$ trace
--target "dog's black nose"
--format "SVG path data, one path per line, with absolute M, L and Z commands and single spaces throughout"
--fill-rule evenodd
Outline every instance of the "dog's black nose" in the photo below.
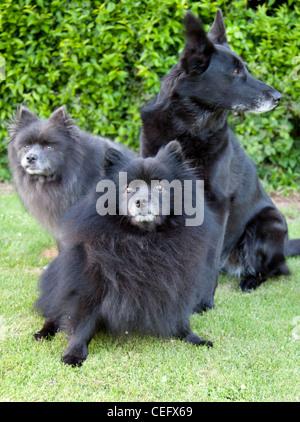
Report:
M 36 154 L 29 154 L 26 156 L 26 160 L 30 163 L 34 163 L 33 162 L 37 161 L 38 157 Z
M 280 100 L 281 102 L 282 96 L 279 92 L 274 90 L 275 91 L 272 91 L 271 95 L 273 100 L 275 104 L 279 104 Z
M 148 203 L 147 199 L 143 198 L 144 199 L 136 199 L 136 207 L 138 208 L 142 207 L 140 208 L 146 207 Z

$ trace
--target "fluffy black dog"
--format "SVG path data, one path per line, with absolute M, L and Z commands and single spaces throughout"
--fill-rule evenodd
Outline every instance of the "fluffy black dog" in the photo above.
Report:
M 207 35 L 204 30 L 200 21 L 188 12 L 185 21 L 187 42 L 179 61 L 164 79 L 159 93 L 155 99 L 142 110 L 143 129 L 141 135 L 141 153 L 144 158 L 155 155 L 159 148 L 174 138 L 180 142 L 184 153 L 205 180 L 206 196 L 223 226 L 225 231 L 224 240 L 220 237 L 223 247 L 220 269 L 229 273 L 242 277 L 240 286 L 243 291 L 254 289 L 269 277 L 282 274 L 290 274 L 286 261 L 286 256 L 300 254 L 300 239 L 288 240 L 288 231 L 285 219 L 272 202 L 259 181 L 254 163 L 248 158 L 227 124 L 228 110 L 262 112 L 270 110 L 279 103 L 281 96 L 278 91 L 251 76 L 244 62 L 230 48 L 227 42 L 225 26 L 221 11 L 217 11 L 214 23 Z
M 106 152 L 104 165 L 107 179 L 116 189 L 116 200 L 112 199 L 112 209 L 116 208 L 116 215 L 105 214 L 102 207 L 109 202 L 108 188 L 99 194 L 91 193 L 89 197 L 72 208 L 64 218 L 68 245 L 49 266 L 41 278 L 41 294 L 36 304 L 46 318 L 43 328 L 34 336 L 37 340 L 54 335 L 59 328 L 68 334 L 68 346 L 62 358 L 63 362 L 75 366 L 81 364 L 88 354 L 88 345 L 98 328 L 104 328 L 115 334 L 142 333 L 167 337 L 173 336 L 198 345 L 212 343 L 199 337 L 191 331 L 189 320 L 196 304 L 213 307 L 213 295 L 217 282 L 220 251 L 217 247 L 220 228 L 211 212 L 204 208 L 204 221 L 202 225 L 187 225 L 191 215 L 182 210 L 182 215 L 174 210 L 175 196 L 172 188 L 168 188 L 169 182 L 175 181 L 183 183 L 187 180 L 195 184 L 195 177 L 183 158 L 179 143 L 172 141 L 153 158 L 144 159 L 140 158 L 130 159 L 117 150 L 110 149 Z M 163 211 L 163 196 L 170 194 L 170 211 L 168 216 Z M 193 203 L 201 201 L 196 189 L 190 189 L 189 194 Z M 120 174 L 126 174 L 127 182 L 119 182 Z M 183 195 L 183 190 L 177 194 L 177 200 Z M 125 206 L 127 212 L 119 212 Z
M 21 106 L 10 129 L 10 136 L 8 149 L 9 161 L 12 169 L 14 182 L 18 193 L 25 208 L 53 235 L 59 249 L 63 247 L 58 221 L 61 216 L 96 184 L 103 175 L 103 159 L 105 150 L 112 148 L 124 149 L 121 144 L 116 144 L 105 138 L 91 135 L 78 129 L 66 112 L 64 107 L 60 107 L 46 120 L 42 120 L 25 107 Z

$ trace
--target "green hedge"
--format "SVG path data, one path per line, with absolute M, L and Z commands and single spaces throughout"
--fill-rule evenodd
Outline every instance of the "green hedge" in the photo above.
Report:
M 88 0 L 78 1 L 56 0 L 3 0 L 0 4 L 0 55 L 6 60 L 6 79 L 0 82 L 0 179 L 9 179 L 5 140 L 7 136 L 5 122 L 9 122 L 18 105 L 23 103 L 42 117 L 48 117 L 52 110 L 64 103 L 83 129 L 119 140 L 137 148 L 141 125 L 138 110 L 158 92 L 161 79 L 177 61 L 184 44 L 183 18 L 187 8 L 201 17 L 208 30 L 218 6 L 223 10 L 228 32 L 228 38 L 235 51 L 243 57 L 254 75 L 271 84 L 284 94 L 284 100 L 275 111 L 260 115 L 232 115 L 231 119 L 241 142 L 258 165 L 259 174 L 271 187 L 295 187 L 297 175 L 300 171 L 299 157 L 300 151 L 299 136 L 299 105 L 297 101 L 300 85 L 300 76 L 293 70 L 300 61 L 299 48 L 300 11 L 296 0 L 282 3 L 271 0 L 265 2 L 230 1 L 146 0 L 135 1 L 131 0 L 106 1 Z

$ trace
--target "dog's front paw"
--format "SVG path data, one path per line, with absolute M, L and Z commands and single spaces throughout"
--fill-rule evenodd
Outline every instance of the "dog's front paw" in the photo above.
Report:
M 39 342 L 43 340 L 50 340 L 54 337 L 55 333 L 49 333 L 48 331 L 46 332 L 43 330 L 36 332 L 33 336 L 37 342 Z
M 73 367 L 80 367 L 85 359 L 86 358 L 80 357 L 82 356 L 77 356 L 70 354 L 65 354 L 61 359 L 63 363 L 69 365 Z
M 41 331 L 37 332 L 32 336 L 34 337 L 36 341 L 41 341 L 44 337 L 41 332 Z

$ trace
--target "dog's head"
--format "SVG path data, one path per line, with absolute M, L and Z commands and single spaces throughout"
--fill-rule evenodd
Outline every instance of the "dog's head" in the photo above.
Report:
M 186 14 L 185 21 L 187 42 L 178 65 L 181 73 L 174 91 L 181 96 L 188 96 L 193 103 L 213 110 L 220 109 L 240 111 L 250 111 L 260 113 L 273 109 L 281 100 L 281 93 L 250 75 L 248 68 L 241 58 L 231 50 L 227 42 L 225 25 L 221 11 L 218 10 L 213 24 L 207 35 L 201 22 L 190 13 Z
M 66 155 L 71 139 L 72 125 L 71 121 L 64 108 L 65 107 L 61 107 L 51 114 L 50 118 L 46 120 L 39 119 L 37 116 L 24 106 L 20 106 L 13 123 L 10 128 L 9 150 L 10 160 L 14 166 L 20 166 L 26 174 L 36 177 L 44 177 L 50 179 L 54 179 L 60 176 L 65 165 Z
M 192 171 L 184 159 L 180 144 L 176 141 L 171 141 L 164 148 L 160 149 L 155 157 L 144 158 L 136 158 L 128 162 L 120 151 L 113 149 L 108 149 L 105 154 L 104 163 L 105 172 L 108 179 L 114 182 L 115 188 L 111 191 L 116 198 L 117 207 L 116 214 L 125 216 L 122 220 L 143 230 L 155 230 L 174 218 L 174 214 L 181 215 L 181 210 L 176 214 L 175 208 L 178 204 L 182 204 L 184 180 L 193 180 L 194 176 Z M 108 201 L 112 198 L 108 197 Z

